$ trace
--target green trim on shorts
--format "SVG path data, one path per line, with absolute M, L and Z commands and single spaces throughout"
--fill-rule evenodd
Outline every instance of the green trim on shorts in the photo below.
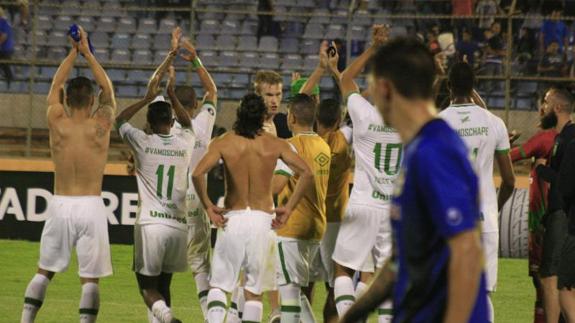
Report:
M 280 312 L 296 313 L 300 313 L 301 311 L 301 307 L 299 306 L 284 306 L 282 305 L 280 310 L 282 311 Z
M 385 309 L 379 308 L 378 311 L 378 315 L 391 315 L 393 314 L 393 310 L 391 309 Z
M 216 307 L 220 307 L 226 309 L 226 307 L 227 307 L 225 303 L 220 301 L 211 301 L 213 302 L 209 302 L 207 306 L 208 306 L 208 310 L 209 309 Z
M 499 150 L 495 150 L 496 153 L 499 154 L 505 154 L 509 153 L 510 150 L 508 149 L 503 149 Z
M 206 105 L 210 105 L 214 108 L 216 108 L 215 104 L 213 104 L 215 103 L 209 100 L 205 100 L 202 105 L 202 106 Z
M 36 299 L 28 297 L 25 297 L 24 302 L 24 303 L 35 306 L 36 307 L 40 308 L 42 306 L 43 302 L 43 301 Z
M 118 119 L 120 120 L 116 120 L 115 125 L 116 130 L 119 131 L 122 125 L 128 122 L 125 120 Z
M 200 298 L 200 299 L 204 297 L 208 297 L 207 296 L 209 292 L 209 290 L 205 290 L 198 293 L 198 298 Z
M 96 316 L 98 313 L 98 309 L 84 308 L 80 308 L 79 310 L 79 314 L 85 314 L 92 315 Z
M 282 244 L 282 242 L 279 242 L 278 245 L 278 249 L 282 271 L 284 275 L 286 280 L 286 284 L 290 284 L 291 282 L 287 268 L 285 262 L 284 254 Z
M 288 177 L 291 177 L 292 175 L 286 171 L 282 170 L 276 170 L 274 173 L 274 175 L 280 175 Z
M 355 301 L 355 297 L 352 295 L 343 295 L 336 298 L 335 301 L 336 304 L 342 301 Z

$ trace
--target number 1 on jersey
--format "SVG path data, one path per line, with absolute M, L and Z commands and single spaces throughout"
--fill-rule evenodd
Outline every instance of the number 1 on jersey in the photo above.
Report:
M 159 198 L 162 198 L 163 188 L 164 169 L 164 165 L 159 165 L 156 172 L 157 178 L 157 184 L 156 193 Z M 168 180 L 168 182 L 166 196 L 167 200 L 172 198 L 173 185 L 175 172 L 175 166 L 171 165 L 173 166 L 169 166 L 167 174 Z
M 386 174 L 392 176 L 397 174 L 399 170 L 401 161 L 402 148 L 402 144 L 396 143 L 398 144 L 386 144 L 384 160 L 384 167 L 383 169 Z M 381 172 L 382 145 L 381 143 L 376 143 L 373 151 L 375 155 L 375 159 L 374 160 L 375 164 L 375 168 Z M 397 150 L 397 156 L 396 163 L 392 169 L 390 164 L 392 156 L 394 150 Z

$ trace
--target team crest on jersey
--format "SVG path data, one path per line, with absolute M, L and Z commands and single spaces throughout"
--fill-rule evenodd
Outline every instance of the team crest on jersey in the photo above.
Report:
M 322 167 L 326 166 L 329 162 L 330 161 L 330 157 L 324 154 L 325 153 L 321 153 L 317 155 L 314 160 L 318 165 Z

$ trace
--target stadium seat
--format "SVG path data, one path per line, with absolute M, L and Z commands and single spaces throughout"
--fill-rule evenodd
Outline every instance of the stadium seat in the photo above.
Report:
M 284 25 L 284 29 L 282 33 L 282 37 L 291 38 L 300 38 L 302 34 L 303 34 L 305 29 L 305 25 L 303 23 L 299 22 L 286 22 Z
M 134 49 L 146 49 L 150 48 L 151 39 L 150 35 L 146 34 L 135 34 L 132 39 L 131 42 L 131 47 Z
M 219 65 L 223 67 L 237 67 L 239 64 L 238 57 L 236 53 L 234 52 L 221 52 L 219 56 Z
M 49 66 L 40 66 L 42 67 L 37 67 L 36 77 L 38 80 L 42 80 L 46 81 L 52 79 L 57 69 L 57 67 Z
M 64 46 L 64 47 L 68 45 L 68 34 L 62 31 L 58 31 L 54 30 L 56 31 L 51 32 L 50 36 L 49 45 L 52 46 Z
M 119 69 L 109 69 L 108 68 L 107 73 L 109 77 L 112 81 L 113 83 L 120 82 L 124 82 L 126 79 L 126 74 L 125 70 Z
M 82 16 L 77 18 L 77 22 L 88 32 L 93 31 L 95 26 L 94 21 L 91 16 Z
M 240 34 L 244 35 L 254 36 L 257 32 L 257 22 L 249 21 L 247 20 L 242 23 Z
M 280 41 L 280 45 L 279 52 L 282 53 L 289 54 L 298 53 L 299 51 L 299 42 L 297 38 L 282 38 Z
M 319 87 L 320 85 L 321 90 L 327 90 L 329 91 L 334 90 L 334 82 L 333 78 L 329 77 L 323 77 L 320 82 Z
M 129 70 L 127 73 L 126 81 L 129 83 L 134 84 L 143 83 L 147 83 L 153 72 L 152 70 Z
M 26 92 L 28 89 L 28 83 L 26 82 L 16 81 L 12 81 L 8 89 L 9 92 L 13 93 L 17 93 Z
M 303 69 L 307 71 L 311 71 L 311 70 L 315 69 L 319 61 L 319 57 L 316 53 L 316 55 L 307 55 L 304 60 Z
M 219 58 L 216 52 L 210 51 L 203 51 L 199 54 L 202 59 L 203 64 L 207 66 L 208 67 L 218 67 L 219 65 Z
M 61 15 L 56 18 L 53 25 L 53 28 L 57 30 L 66 31 L 69 29 L 70 25 L 74 23 L 74 20 L 69 16 L 65 15 Z
M 240 66 L 243 68 L 257 68 L 259 63 L 259 56 L 257 53 L 251 52 L 243 52 L 240 58 Z
M 532 95 L 532 94 L 537 92 L 538 85 L 537 82 L 531 81 L 518 81 L 517 84 L 516 90 L 518 94 L 527 94 Z
M 124 17 L 119 19 L 117 26 L 117 31 L 123 33 L 132 33 L 136 32 L 136 23 L 134 18 L 126 17 Z
M 236 21 L 231 21 L 225 20 L 221 26 L 221 34 L 226 34 L 235 35 L 240 33 L 240 26 L 238 22 Z
M 116 19 L 112 17 L 103 16 L 98 20 L 97 25 L 97 31 L 102 32 L 115 32 L 117 23 L 116 24 Z
M 171 44 L 170 45 L 171 39 L 171 35 L 169 34 L 156 34 L 154 37 L 153 45 L 152 47 L 156 50 L 167 50 L 170 48 Z
M 215 72 L 211 74 L 215 83 L 219 86 L 221 84 L 225 86 L 226 86 L 231 82 L 232 76 L 231 74 Z
M 278 48 L 278 39 L 272 36 L 262 36 L 260 40 L 258 48 L 259 51 L 268 52 L 277 52 Z
M 145 18 L 139 20 L 137 31 L 138 34 L 153 34 L 157 32 L 157 22 L 155 19 L 149 18 Z
M 48 42 L 49 38 L 46 31 L 41 30 L 37 30 L 35 31 L 36 43 L 37 45 L 42 46 L 46 45 Z
M 240 88 L 245 88 L 249 87 L 250 82 L 249 77 L 247 74 L 243 73 L 241 74 L 233 74 L 232 79 L 230 85 L 231 87 Z
M 248 92 L 244 89 L 232 89 L 228 91 L 227 97 L 232 100 L 239 100 Z
M 153 65 L 158 65 L 163 62 L 166 57 L 169 53 L 169 50 L 159 50 L 158 52 L 157 50 L 153 56 Z
M 47 16 L 43 15 L 38 15 L 37 18 L 37 28 L 41 30 L 47 31 L 52 30 L 53 26 L 52 20 L 53 21 L 52 17 Z
M 352 25 L 351 30 L 351 38 L 355 40 L 364 40 L 366 36 L 367 32 L 365 28 L 361 26 Z
M 198 36 L 197 34 L 195 41 L 193 42 L 196 48 L 200 50 L 210 49 L 214 49 L 216 46 L 216 42 L 213 36 L 208 34 L 199 34 Z
M 257 37 L 253 36 L 240 36 L 238 40 L 238 45 L 237 49 L 241 51 L 253 51 L 257 50 L 258 47 L 257 42 Z
M 217 34 L 219 33 L 219 29 L 220 23 L 215 20 L 205 20 L 201 22 L 200 27 L 199 33 L 202 34 Z
M 303 37 L 307 39 L 323 39 L 325 33 L 323 25 L 310 23 L 306 26 Z
M 130 46 L 131 42 L 131 38 L 130 34 L 124 33 L 116 33 L 113 37 L 111 43 L 111 48 L 114 49 L 128 49 Z
M 301 55 L 295 54 L 289 54 L 284 56 L 282 61 L 281 68 L 284 71 L 289 72 L 301 70 L 303 65 L 303 61 Z
M 89 34 L 90 39 L 92 43 L 95 48 L 103 48 L 101 47 L 107 48 L 109 45 L 109 37 L 107 33 L 99 31 L 95 31 L 95 32 Z
M 132 62 L 136 64 L 148 64 L 153 61 L 152 57 L 152 53 L 149 50 L 145 49 L 140 49 L 135 51 L 134 52 L 132 58 Z
M 103 62 L 105 63 L 110 61 L 110 57 L 109 52 L 107 48 L 95 48 L 95 54 L 94 54 L 98 60 L 98 61 Z
M 337 39 L 341 39 L 345 38 L 346 34 L 345 36 L 346 31 L 343 27 L 342 25 L 329 25 L 325 36 L 324 39 L 332 40 Z
M 49 47 L 47 54 L 47 57 L 48 59 L 58 61 L 63 59 L 67 54 L 67 52 L 65 48 L 63 47 Z
M 177 25 L 176 21 L 174 19 L 170 18 L 165 18 L 160 21 L 159 26 L 157 32 L 160 33 L 171 33 L 171 32 Z
M 266 53 L 261 56 L 259 65 L 261 68 L 268 69 L 278 69 L 278 68 L 280 64 L 279 56 L 277 54 L 273 53 Z
M 513 99 L 513 106 L 515 109 L 522 110 L 531 110 L 536 107 L 536 105 L 532 98 L 520 97 Z
M 358 11 L 353 17 L 351 26 L 354 27 L 371 27 L 373 23 L 373 19 L 367 16 L 368 12 L 362 12 Z
M 347 10 L 343 9 L 345 10 L 338 10 L 332 13 L 333 14 L 335 14 L 335 16 L 333 16 L 332 15 L 330 24 L 347 24 L 348 19 L 348 15 Z
M 51 84 L 52 83 L 46 82 L 35 82 L 33 86 L 33 92 L 36 94 L 47 94 L 49 91 Z
M 221 35 L 216 38 L 215 43 L 215 47 L 219 50 L 225 50 L 230 51 L 235 50 L 237 41 L 237 37 L 230 35 Z
M 300 44 L 300 53 L 303 54 L 314 54 L 318 53 L 320 46 L 320 41 L 318 40 L 303 40 Z
M 318 24 L 329 24 L 331 19 L 330 18 L 329 14 L 330 14 L 329 10 L 325 9 L 317 9 L 313 11 L 314 15 L 310 18 L 309 23 Z
M 139 92 L 137 86 L 129 85 L 119 85 L 121 86 L 116 86 L 117 92 L 117 96 L 120 97 L 137 97 Z
M 110 61 L 111 63 L 122 64 L 129 63 L 131 60 L 129 51 L 125 49 L 114 49 L 110 57 Z

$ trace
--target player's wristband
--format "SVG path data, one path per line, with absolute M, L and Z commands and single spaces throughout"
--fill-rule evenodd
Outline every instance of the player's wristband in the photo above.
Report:
M 203 67 L 203 65 L 199 57 L 195 57 L 197 58 L 193 58 L 195 59 L 191 61 L 192 65 L 195 69 Z

